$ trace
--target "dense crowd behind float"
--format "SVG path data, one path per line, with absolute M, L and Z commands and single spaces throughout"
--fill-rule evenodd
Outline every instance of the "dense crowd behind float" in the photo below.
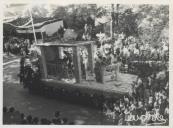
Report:
M 123 125 L 147 125 L 145 124 L 155 125 L 162 124 L 167 125 L 169 122 L 169 74 L 168 70 L 169 50 L 168 42 L 163 39 L 160 46 L 153 46 L 149 43 L 139 43 L 134 37 L 130 37 L 125 40 L 124 41 L 121 35 L 115 40 L 115 43 L 106 43 L 100 39 L 101 45 L 99 44 L 95 55 L 98 57 L 102 48 L 106 50 L 108 48 L 109 52 L 113 55 L 114 59 L 116 58 L 117 62 L 121 62 L 120 71 L 126 73 L 132 73 L 137 75 L 137 78 L 131 86 L 133 90 L 131 94 L 127 96 L 122 97 L 121 99 L 111 100 L 104 99 L 103 96 L 92 95 L 82 94 L 79 92 L 67 92 L 62 89 L 57 91 L 58 96 L 63 95 L 62 97 L 64 98 L 64 95 L 68 97 L 71 102 L 74 95 L 76 101 L 76 96 L 82 102 L 81 98 L 86 99 L 82 101 L 90 101 L 94 104 L 99 108 L 101 108 L 103 112 L 108 118 L 113 120 L 114 124 Z M 19 51 L 17 52 L 28 54 L 29 52 L 27 41 L 22 41 L 22 44 L 16 43 L 12 48 L 9 44 L 4 45 L 4 51 L 8 53 L 11 52 L 15 53 L 16 51 L 13 47 L 16 47 Z M 41 124 L 66 124 L 67 120 L 65 122 L 61 119 L 56 119 L 51 121 L 41 119 Z M 32 117 L 28 117 L 26 121 L 23 114 L 22 116 L 22 124 L 37 124 L 39 119 L 32 119 Z M 47 91 L 47 95 L 53 95 L 51 92 Z M 7 112 L 7 108 L 4 108 L 4 112 Z M 13 111 L 10 108 L 9 112 Z M 45 120 L 48 122 L 46 123 L 44 122 Z

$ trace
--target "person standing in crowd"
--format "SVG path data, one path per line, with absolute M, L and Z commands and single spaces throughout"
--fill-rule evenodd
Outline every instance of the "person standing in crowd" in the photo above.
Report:
M 29 54 L 29 44 L 30 46 L 29 41 L 30 40 L 26 39 L 24 41 L 24 47 L 23 45 L 24 50 L 27 55 Z
M 7 54 L 8 55 L 9 55 L 10 49 L 10 44 L 8 40 L 5 44 L 5 50 Z
M 64 37 L 64 34 L 65 32 L 63 27 L 61 25 L 60 28 L 58 30 L 58 37 L 61 41 Z
M 157 61 L 159 57 L 158 53 L 159 55 L 158 50 L 156 47 L 152 50 L 151 56 L 152 60 L 153 60 Z
M 123 52 L 122 50 L 123 54 L 122 52 L 124 60 L 124 64 L 127 64 L 128 63 L 128 59 L 130 55 L 130 53 L 126 45 L 124 46 L 123 47 Z
M 24 61 L 24 75 L 23 80 L 24 88 L 27 87 L 29 87 L 32 83 L 33 79 L 33 75 L 34 71 L 33 71 L 31 66 L 31 62 L 29 58 L 30 57 L 26 57 Z
M 24 81 L 24 64 L 26 56 L 26 54 L 24 50 L 22 53 L 22 56 L 20 60 L 20 74 L 19 72 L 20 83 L 23 83 Z
M 133 51 L 135 61 L 136 60 L 140 59 L 139 58 L 140 53 L 138 48 L 136 47 L 138 46 L 136 46 Z

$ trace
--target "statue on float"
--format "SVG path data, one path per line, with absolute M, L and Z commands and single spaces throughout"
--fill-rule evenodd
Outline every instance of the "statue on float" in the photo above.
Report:
M 95 59 L 96 60 L 95 67 L 96 81 L 99 82 L 104 83 L 110 81 L 117 80 L 118 78 L 119 68 L 116 58 L 113 54 L 112 49 L 112 45 L 110 44 L 104 44 L 97 53 L 97 55 Z

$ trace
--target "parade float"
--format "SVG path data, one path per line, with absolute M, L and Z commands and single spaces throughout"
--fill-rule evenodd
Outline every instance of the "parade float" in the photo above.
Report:
M 48 91 L 52 90 L 55 94 L 57 89 L 62 89 L 68 92 L 74 92 L 78 91 L 83 94 L 95 95 L 102 96 L 106 98 L 117 98 L 121 96 L 128 95 L 132 92 L 131 87 L 132 81 L 137 78 L 135 75 L 123 74 L 119 72 L 119 63 L 114 63 L 104 64 L 102 60 L 98 61 L 98 60 L 94 58 L 95 41 L 71 41 L 69 42 L 47 42 L 36 45 L 40 48 L 39 66 L 38 66 L 40 73 L 40 78 L 37 84 L 34 83 L 28 86 L 32 92 L 32 89 Z
M 78 92 L 83 95 L 87 95 L 92 97 L 95 96 L 99 99 L 101 97 L 111 99 L 116 99 L 121 97 L 125 95 L 129 95 L 132 91 L 131 85 L 136 76 L 128 74 L 123 74 L 119 72 L 119 63 L 112 63 L 104 64 L 108 61 L 103 57 L 99 61 L 94 57 L 95 51 L 95 41 L 76 41 L 70 40 L 72 41 L 62 42 L 57 40 L 53 42 L 46 42 L 37 44 L 37 48 L 41 49 L 38 61 L 39 62 L 38 67 L 40 75 L 40 78 L 28 85 L 28 87 L 31 92 L 42 93 L 45 95 L 53 95 L 55 96 L 63 92 L 66 94 L 70 93 L 71 94 L 75 94 Z M 82 97 L 76 96 L 76 100 Z M 35 79 L 34 77 L 31 81 Z
M 94 97 L 99 99 L 100 97 L 105 98 L 112 99 L 121 97 L 132 93 L 132 89 L 131 85 L 136 78 L 135 75 L 119 73 L 119 69 L 120 63 L 117 61 L 113 61 L 113 57 L 110 52 L 111 46 L 109 43 L 103 43 L 98 50 L 96 41 L 92 41 L 85 26 L 85 30 L 83 37 L 87 37 L 82 40 L 76 40 L 77 36 L 74 30 L 63 29 L 63 25 L 60 20 L 53 20 L 40 23 L 34 24 L 17 29 L 18 33 L 24 34 L 28 32 L 33 33 L 34 37 L 33 47 L 37 49 L 36 55 L 30 48 L 29 59 L 25 59 L 24 66 L 29 67 L 23 73 L 26 78 L 23 79 L 24 87 L 28 87 L 31 92 L 40 93 L 46 95 L 56 96 L 61 93 L 68 93 L 75 94 L 77 92 L 83 95 L 88 95 L 88 97 Z M 55 28 L 53 32 L 48 31 L 49 27 L 48 26 Z M 41 39 L 37 39 L 37 36 L 40 32 Z M 80 96 L 76 96 L 76 101 Z M 99 56 L 97 53 L 99 50 Z M 30 74 L 26 76 L 25 74 Z

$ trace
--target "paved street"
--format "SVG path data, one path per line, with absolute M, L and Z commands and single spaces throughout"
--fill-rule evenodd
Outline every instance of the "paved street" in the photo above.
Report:
M 45 97 L 42 97 L 37 95 L 33 95 L 29 94 L 28 90 L 23 88 L 20 84 L 17 75 L 19 72 L 19 59 L 16 59 L 16 60 L 9 63 L 5 62 L 3 66 L 4 69 L 3 74 L 3 106 L 13 106 L 18 110 L 26 115 L 30 114 L 34 116 L 37 116 L 41 118 L 45 117 L 49 119 L 52 119 L 56 110 L 61 111 L 61 117 L 67 117 L 70 121 L 74 121 L 79 123 L 82 124 L 112 124 L 111 120 L 107 120 L 105 116 L 100 112 L 94 109 L 90 108 L 86 108 L 86 107 L 73 104 L 70 104 L 66 102 L 58 101 L 54 99 L 50 99 Z

